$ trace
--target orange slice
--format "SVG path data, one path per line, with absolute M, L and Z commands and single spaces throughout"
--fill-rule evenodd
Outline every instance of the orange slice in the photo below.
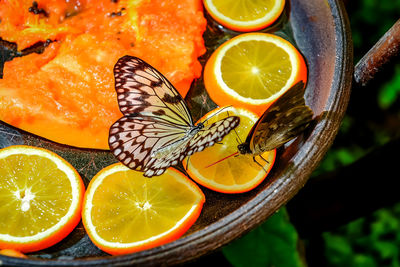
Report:
M 0 255 L 3 255 L 11 257 L 25 258 L 29 258 L 27 256 L 19 251 L 12 249 L 4 249 L 0 250 Z
M 305 62 L 298 50 L 290 43 L 284 39 L 273 34 L 259 33 L 246 33 L 233 38 L 223 44 L 212 54 L 205 67 L 204 72 L 204 83 L 207 91 L 212 100 L 220 106 L 232 105 L 245 108 L 254 112 L 260 116 L 276 99 L 297 82 L 303 80 L 306 84 L 307 76 L 307 70 Z
M 213 117 L 221 108 L 214 110 L 207 114 L 198 121 L 203 121 L 209 117 L 208 123 L 212 123 L 228 115 L 235 115 L 240 117 L 240 124 L 235 130 L 226 135 L 220 144 L 216 144 L 190 156 L 188 164 L 188 158 L 184 158 L 183 165 L 187 171 L 190 177 L 198 183 L 212 190 L 224 193 L 239 193 L 246 192 L 254 188 L 262 182 L 268 174 L 274 163 L 276 155 L 276 150 L 268 151 L 261 155 L 267 162 L 259 157 L 256 157 L 257 162 L 263 166 L 263 168 L 254 161 L 252 155 L 238 155 L 223 159 L 239 151 L 237 147 L 239 140 L 245 141 L 247 135 L 258 118 L 255 114 L 244 109 L 229 107 Z
M 103 168 L 91 181 L 85 195 L 82 218 L 84 226 L 93 243 L 104 251 L 114 255 L 129 253 L 147 249 L 161 245 L 176 239 L 186 232 L 197 219 L 201 211 L 205 199 L 204 195 L 197 185 L 181 173 L 171 167 L 165 173 L 160 176 L 149 178 L 144 177 L 142 172 L 132 170 L 119 163 Z
M 204 6 L 213 19 L 214 19 L 222 25 L 233 30 L 246 32 L 259 30 L 268 26 L 275 22 L 282 12 L 285 5 L 285 0 L 269 0 L 265 1 L 249 0 L 204 0 Z
M 70 164 L 53 152 L 40 148 L 25 146 L 12 146 L 0 150 L 0 249 L 14 249 L 23 252 L 37 251 L 48 247 L 58 242 L 68 235 L 80 221 L 82 204 L 84 192 L 84 185 L 78 173 Z

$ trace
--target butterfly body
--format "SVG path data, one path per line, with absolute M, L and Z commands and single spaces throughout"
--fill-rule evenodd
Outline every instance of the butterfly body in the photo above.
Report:
M 239 118 L 235 116 L 225 118 L 210 125 L 206 125 L 202 123 L 194 124 L 190 113 L 183 99 L 169 81 L 159 72 L 141 59 L 130 56 L 124 56 L 118 60 L 114 68 L 115 85 L 119 107 L 124 116 L 117 121 L 110 127 L 109 142 L 110 149 L 120 162 L 132 169 L 143 171 L 145 176 L 149 177 L 162 174 L 168 167 L 176 165 L 186 157 L 218 142 L 231 130 L 239 124 Z
M 187 144 L 188 141 L 202 129 L 204 128 L 204 124 L 202 123 L 198 123 L 198 124 L 190 128 L 186 133 L 183 138 L 178 140 L 171 144 L 164 147 L 162 147 L 153 152 L 151 156 L 159 159 L 166 156 L 178 147 L 180 147 Z
M 305 103 L 304 96 L 305 86 L 302 80 L 289 89 L 269 107 L 251 129 L 244 143 L 238 145 L 238 151 L 242 154 L 253 154 L 253 156 L 260 155 L 265 152 L 279 147 L 294 138 L 303 131 L 313 119 L 313 112 Z

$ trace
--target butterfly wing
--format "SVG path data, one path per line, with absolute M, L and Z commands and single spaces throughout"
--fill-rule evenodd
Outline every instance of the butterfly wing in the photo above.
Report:
M 221 141 L 225 135 L 226 135 L 234 128 L 239 125 L 240 118 L 236 116 L 229 116 L 204 127 L 204 129 L 200 130 L 191 140 L 188 146 L 186 154 L 189 156 L 196 152 L 202 151 L 207 147 L 214 145 L 217 142 Z
M 138 58 L 126 55 L 118 60 L 114 67 L 115 86 L 119 107 L 122 113 L 126 116 L 148 116 L 178 125 L 185 126 L 193 126 L 192 117 L 182 97 L 168 80 L 159 72 L 154 68 L 142 60 Z
M 112 152 L 117 158 L 117 159 L 130 168 L 146 172 L 160 159 L 153 156 L 156 151 L 171 146 L 175 143 L 179 145 L 187 132 L 194 127 L 191 115 L 183 99 L 170 82 L 159 72 L 141 59 L 130 56 L 124 56 L 118 60 L 114 67 L 115 85 L 119 107 L 121 111 L 125 116 L 120 119 L 111 126 L 109 136 L 109 145 Z M 156 175 L 159 175 L 165 171 L 165 166 L 176 165 L 175 159 L 180 157 L 176 154 L 175 157 L 170 157 L 170 161 L 165 161 L 161 164 L 157 164 L 161 167 L 155 170 Z
M 188 155 L 201 150 L 219 140 L 239 123 L 239 117 L 229 117 L 211 125 L 202 130 L 203 125 L 194 126 L 192 118 L 184 101 L 180 95 L 165 77 L 151 66 L 136 57 L 124 56 L 118 60 L 114 68 L 115 84 L 120 110 L 125 115 L 111 126 L 109 136 L 109 146 L 114 155 L 124 164 L 130 168 L 145 172 L 144 176 L 160 175 L 170 166 L 176 165 Z
M 145 172 L 152 169 L 155 172 L 151 175 L 144 175 L 146 176 L 161 175 L 167 167 L 178 164 L 179 151 L 173 151 L 177 153 L 171 153 L 167 159 L 162 159 L 151 156 L 159 149 L 170 145 L 183 139 L 186 133 L 186 129 L 177 127 L 173 124 L 155 120 L 151 117 L 125 117 L 121 118 L 111 126 L 109 136 L 109 145 L 111 150 L 120 162 L 132 169 Z
M 199 152 L 205 149 L 206 147 L 211 146 L 217 142 L 221 141 L 225 135 L 238 125 L 240 120 L 239 117 L 231 116 L 226 118 L 209 125 L 200 130 L 192 136 L 186 138 L 184 142 L 182 142 L 163 158 L 155 160 L 145 173 L 144 176 L 151 176 L 155 174 L 158 175 L 160 169 L 164 170 L 170 166 L 176 165 L 186 157 L 191 155 L 196 152 Z
M 304 97 L 305 87 L 304 83 L 300 81 L 287 91 L 270 106 L 252 129 L 247 139 L 250 145 L 250 149 L 253 154 L 260 154 L 266 151 L 274 149 L 282 145 L 295 137 L 305 129 L 312 120 L 313 112 L 305 103 Z
M 138 117 L 123 117 L 111 126 L 110 131 L 109 145 L 111 149 L 118 160 L 130 168 L 145 172 L 144 176 L 150 177 L 154 175 L 161 175 L 168 167 L 177 165 L 181 161 L 187 156 L 202 150 L 207 147 L 212 145 L 216 142 L 221 141 L 223 137 L 239 124 L 239 117 L 231 116 L 219 121 L 199 130 L 191 136 L 187 136 L 185 130 L 177 128 L 173 124 L 169 124 L 154 120 L 149 117 L 140 118 Z M 169 146 L 173 144 L 170 151 L 161 157 L 155 157 L 154 153 L 160 149 Z

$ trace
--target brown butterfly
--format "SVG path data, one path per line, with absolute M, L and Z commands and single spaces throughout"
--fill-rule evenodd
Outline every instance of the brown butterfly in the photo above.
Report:
M 115 86 L 119 107 L 124 116 L 117 121 L 111 126 L 109 134 L 109 142 L 110 150 L 120 162 L 132 169 L 143 171 L 145 176 L 149 177 L 162 174 L 168 167 L 176 165 L 186 157 L 218 142 L 235 127 L 239 124 L 239 117 L 230 116 L 208 125 L 204 121 L 195 125 L 186 103 L 178 92 L 164 76 L 154 68 L 139 58 L 128 56 L 124 56 L 118 60 L 114 68 Z
M 240 154 L 251 154 L 254 156 L 260 155 L 264 152 L 277 148 L 299 135 L 311 123 L 313 116 L 313 112 L 305 103 L 304 97 L 305 85 L 301 80 L 289 89 L 271 105 L 257 121 L 250 131 L 246 139 L 243 143 L 238 145 L 238 150 Z

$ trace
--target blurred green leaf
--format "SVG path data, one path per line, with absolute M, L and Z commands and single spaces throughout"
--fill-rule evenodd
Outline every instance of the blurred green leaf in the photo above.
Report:
M 326 243 L 326 247 L 325 252 L 328 260 L 329 266 L 352 266 L 369 267 L 373 267 L 378 266 L 372 256 L 367 254 L 359 253 L 355 252 L 352 245 L 351 240 L 348 236 L 344 236 L 336 234 L 328 233 L 324 233 L 324 238 Z
M 382 146 L 383 145 L 390 141 L 392 138 L 392 136 L 385 130 L 381 129 L 381 131 L 375 131 L 374 134 L 374 140 L 376 144 L 376 147 Z
M 353 124 L 354 120 L 352 117 L 344 115 L 346 116 L 343 119 L 340 129 L 341 133 L 344 134 L 348 133 L 351 129 L 351 125 Z
M 300 258 L 297 248 L 298 236 L 296 231 L 289 221 L 286 210 L 283 207 L 282 209 L 269 218 L 266 222 L 246 235 L 223 248 L 223 253 L 230 263 L 235 267 L 270 266 L 281 267 L 279 266 L 300 267 L 304 266 Z
M 333 171 L 343 166 L 349 165 L 359 159 L 367 153 L 367 151 L 356 145 L 352 145 L 351 147 L 342 147 L 336 148 L 332 147 L 325 156 L 323 160 L 318 167 L 313 173 L 312 176 L 314 177 L 326 172 Z
M 376 221 L 372 222 L 370 228 L 371 226 L 371 235 L 373 238 L 378 240 L 380 237 L 397 231 L 400 230 L 400 223 L 397 217 L 389 210 L 382 209 L 377 211 L 374 215 L 376 217 Z
M 395 101 L 396 101 L 400 94 L 400 64 L 397 64 L 395 68 L 395 74 L 392 78 L 392 79 L 387 82 L 380 88 L 378 97 L 378 101 L 379 105 L 382 109 L 386 109 L 392 106 Z
M 346 237 L 338 235 L 327 233 L 326 233 L 324 237 L 326 242 L 330 245 L 326 245 L 326 254 L 327 256 L 328 254 L 330 263 L 334 265 L 338 265 L 346 261 L 346 259 L 350 257 L 353 252 L 350 243 L 347 239 Z
M 376 242 L 375 247 L 378 252 L 380 257 L 384 259 L 393 257 L 397 256 L 398 250 L 398 249 L 395 244 L 392 243 L 387 241 L 379 241 L 381 242 Z
M 353 263 L 350 264 L 352 265 L 346 265 L 349 266 L 368 267 L 374 267 L 378 266 L 375 261 L 373 257 L 371 255 L 357 254 L 356 254 L 354 258 Z
M 375 212 L 370 216 L 356 220 L 332 232 L 327 232 L 322 235 L 325 241 L 325 248 L 326 258 L 329 266 L 394 266 L 400 266 L 400 223 L 399 219 L 400 215 L 400 203 L 399 203 L 390 208 L 381 209 Z

